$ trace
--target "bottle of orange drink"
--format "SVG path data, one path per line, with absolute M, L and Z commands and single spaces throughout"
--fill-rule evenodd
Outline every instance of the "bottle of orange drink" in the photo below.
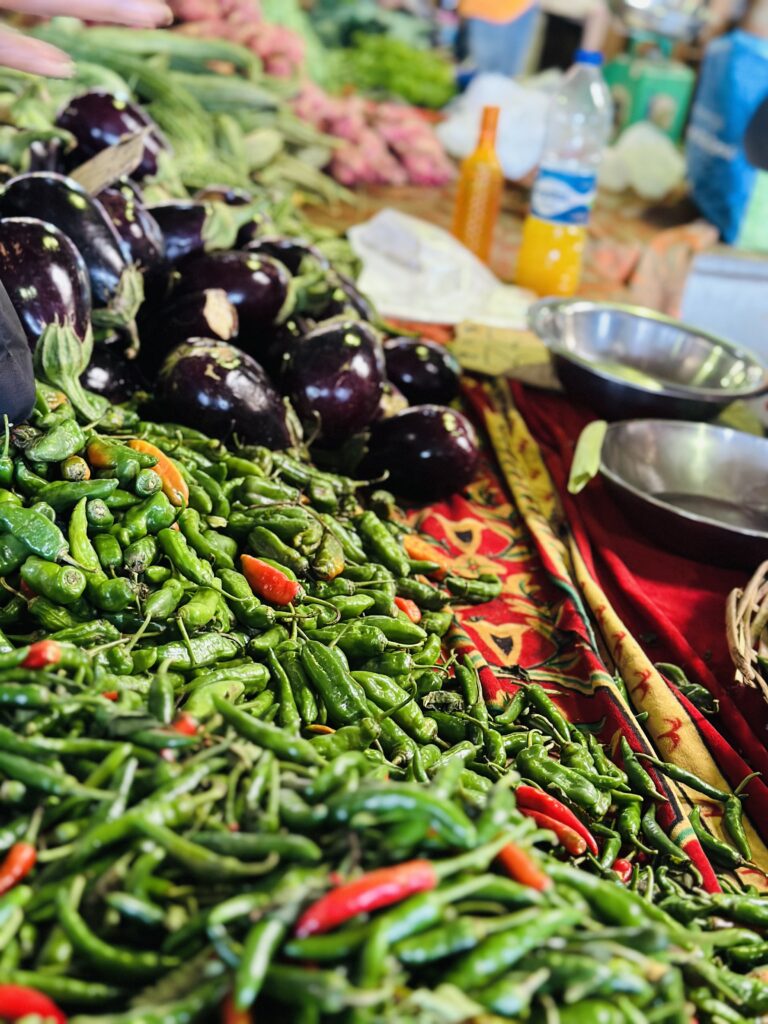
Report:
M 577 291 L 580 281 L 588 221 L 595 196 L 598 166 L 612 127 L 612 101 L 601 72 L 602 55 L 594 51 L 580 50 L 553 99 L 547 124 L 543 156 L 533 191 L 530 213 L 525 222 L 517 272 L 517 283 L 542 295 L 571 296 Z

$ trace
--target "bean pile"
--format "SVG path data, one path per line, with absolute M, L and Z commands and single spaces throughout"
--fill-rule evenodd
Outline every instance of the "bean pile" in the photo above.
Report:
M 0 609 L 0 1004 L 0 1013 L 84 1024 L 280 1021 L 422 1024 L 509 1019 L 568 1024 L 738 1024 L 767 1016 L 768 902 L 724 873 L 724 893 L 707 895 L 685 853 L 655 821 L 671 778 L 722 804 L 733 845 L 715 842 L 695 816 L 693 822 L 713 858 L 728 871 L 750 859 L 739 795 L 720 791 L 670 765 L 641 759 L 623 739 L 619 769 L 596 738 L 567 721 L 543 687 L 528 683 L 496 704 L 487 704 L 471 659 L 444 651 L 453 602 L 483 602 L 500 593 L 498 578 L 459 578 L 446 560 L 425 559 L 420 540 L 399 521 L 391 496 L 315 468 L 299 455 L 251 447 L 234 450 L 191 429 L 142 421 L 117 407 L 95 428 L 80 425 L 65 395 L 41 383 L 31 422 L 8 431 L 0 465 L 0 582 L 8 597 Z

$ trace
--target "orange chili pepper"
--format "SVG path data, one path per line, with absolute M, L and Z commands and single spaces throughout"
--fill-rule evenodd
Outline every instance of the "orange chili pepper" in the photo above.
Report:
M 441 580 L 447 575 L 451 568 L 451 560 L 442 552 L 438 550 L 418 536 L 413 534 L 406 534 L 402 540 L 403 546 L 408 557 L 416 561 L 425 561 L 437 563 L 439 568 L 430 574 L 435 578 Z
M 184 735 L 196 735 L 199 725 L 197 719 L 185 712 L 181 712 L 176 717 L 171 726 L 174 731 Z
M 395 605 L 414 623 L 418 623 L 422 617 L 422 612 L 416 603 L 413 600 L 397 596 L 394 600 Z
M 140 439 L 133 439 L 128 442 L 128 446 L 136 451 L 153 456 L 158 460 L 154 470 L 161 478 L 164 492 L 172 504 L 177 507 L 186 506 L 189 500 L 189 488 L 176 464 L 156 446 L 147 441 Z
M 0 866 L 0 894 L 7 892 L 20 882 L 35 866 L 37 859 L 36 847 L 27 841 L 19 841 L 12 845 Z
M 499 853 L 497 859 L 510 877 L 514 880 L 539 891 L 544 891 L 552 887 L 552 881 L 525 850 L 512 843 L 508 843 Z
M 571 856 L 580 856 L 586 852 L 587 846 L 586 840 L 572 828 L 564 823 L 544 813 L 525 807 L 520 806 L 520 810 L 522 814 L 531 818 L 542 828 L 547 829 L 555 834 L 559 842 Z
M 255 557 L 243 554 L 241 558 L 242 571 L 253 591 L 259 596 L 277 605 L 288 605 L 295 599 L 300 589 L 300 585 L 278 569 Z

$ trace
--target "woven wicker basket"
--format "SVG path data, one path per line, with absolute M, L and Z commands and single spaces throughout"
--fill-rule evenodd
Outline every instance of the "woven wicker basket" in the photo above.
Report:
M 735 668 L 735 682 L 737 686 L 746 686 L 761 691 L 764 698 L 768 703 L 768 561 L 762 563 L 744 589 L 735 589 L 729 595 L 726 606 L 726 626 L 728 646 Z

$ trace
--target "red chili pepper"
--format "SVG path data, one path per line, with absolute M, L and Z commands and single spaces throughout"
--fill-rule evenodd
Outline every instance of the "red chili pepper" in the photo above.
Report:
M 185 712 L 180 712 L 172 723 L 171 728 L 175 731 L 184 735 L 196 735 L 199 727 L 198 719 Z
M 37 858 L 36 847 L 30 843 L 25 841 L 19 841 L 12 845 L 0 866 L 0 895 L 11 889 L 16 885 L 34 868 Z
M 599 849 L 595 838 L 590 831 L 569 808 L 555 798 L 528 785 L 520 785 L 515 792 L 517 802 L 521 810 L 528 809 L 543 813 L 569 827 L 585 840 L 587 848 L 594 855 L 598 855 Z
M 633 869 L 632 862 L 626 859 L 621 858 L 614 861 L 612 869 L 617 875 L 622 884 L 627 884 L 632 877 Z
M 106 699 L 112 701 L 118 700 L 119 696 L 119 691 L 115 690 L 111 690 L 102 692 L 101 696 Z
M 553 832 L 567 852 L 573 856 L 580 856 L 586 852 L 587 844 L 584 838 L 569 826 L 543 813 L 529 808 L 521 807 L 521 812 L 525 815 L 532 818 L 540 827 L 545 828 Z
M 309 907 L 300 918 L 296 926 L 296 936 L 304 937 L 329 931 L 356 915 L 373 911 L 399 902 L 414 894 L 433 889 L 438 885 L 439 875 L 430 861 L 417 859 L 366 873 L 359 878 L 328 893 Z
M 22 667 L 32 669 L 40 669 L 52 665 L 58 664 L 61 660 L 62 654 L 60 645 L 55 640 L 42 640 L 31 644 L 28 652 L 25 658 L 22 662 Z
M 259 596 L 277 605 L 286 605 L 291 603 L 296 597 L 300 590 L 300 586 L 297 581 L 291 579 L 284 573 L 260 559 L 244 554 L 241 558 L 242 571 L 254 592 Z
M 422 612 L 416 603 L 413 600 L 397 596 L 394 600 L 395 605 L 414 623 L 419 623 L 422 617 Z
M 221 1024 L 253 1024 L 254 1019 L 250 1010 L 239 1010 L 235 1008 L 233 996 L 230 992 L 224 999 L 221 1007 L 220 1020 Z
M 51 1020 L 56 1024 L 67 1024 L 67 1018 L 60 1008 L 47 996 L 31 988 L 10 984 L 1 984 L 0 989 L 0 1018 L 15 1021 L 28 1016 L 37 1016 L 44 1019 Z
M 508 843 L 499 853 L 497 859 L 510 877 L 514 880 L 539 891 L 544 891 L 552 887 L 551 880 L 526 851 L 512 843 Z

